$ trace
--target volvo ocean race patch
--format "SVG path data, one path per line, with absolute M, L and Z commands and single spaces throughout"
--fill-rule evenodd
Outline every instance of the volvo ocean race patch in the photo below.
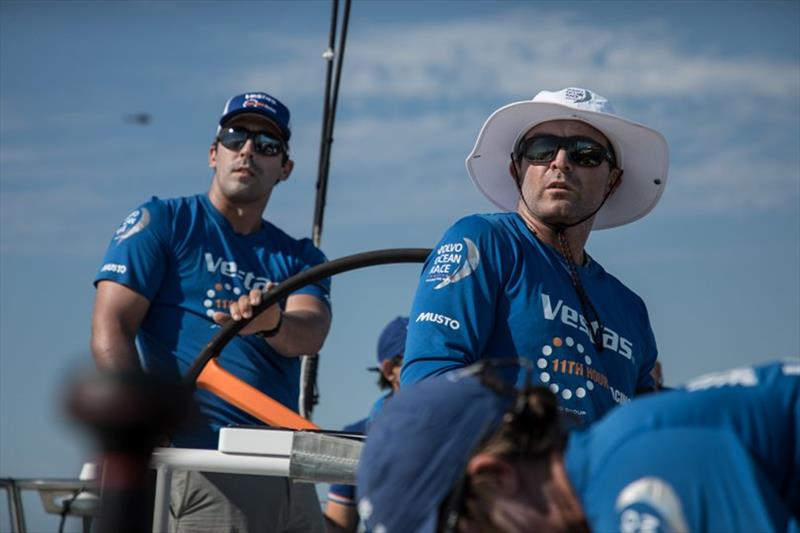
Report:
M 439 246 L 433 264 L 427 274 L 426 283 L 438 282 L 434 289 L 440 289 L 452 283 L 456 283 L 473 273 L 480 266 L 480 254 L 476 245 L 470 239 L 465 237 L 462 242 L 446 243 Z
M 643 477 L 628 484 L 619 494 L 615 503 L 615 509 L 620 515 L 620 524 L 619 531 L 626 533 L 639 533 L 659 531 L 666 531 L 672 533 L 687 533 L 689 529 L 680 499 L 672 486 L 664 480 L 656 477 Z
M 124 240 L 138 233 L 147 227 L 150 221 L 150 216 L 149 211 L 145 208 L 140 208 L 128 215 L 116 231 L 113 240 L 118 244 Z

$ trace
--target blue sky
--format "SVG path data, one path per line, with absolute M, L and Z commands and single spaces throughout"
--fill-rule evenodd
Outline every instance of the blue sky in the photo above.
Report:
M 322 247 L 330 259 L 377 248 L 433 246 L 449 224 L 465 214 L 495 210 L 470 183 L 463 165 L 482 123 L 496 107 L 570 85 L 589 88 L 609 98 L 621 114 L 662 131 L 671 146 L 670 173 L 665 195 L 650 216 L 626 227 L 593 233 L 588 252 L 647 301 L 668 384 L 708 371 L 800 352 L 800 5 L 796 2 L 355 2 L 353 7 L 340 95 Z M 93 277 L 112 233 L 124 216 L 152 195 L 168 197 L 205 191 L 211 178 L 205 155 L 225 98 L 246 90 L 264 90 L 282 99 L 293 112 L 295 174 L 273 194 L 266 217 L 296 236 L 310 235 L 316 174 L 330 7 L 329 2 L 14 2 L 0 1 L 0 477 L 74 477 L 89 454 L 86 438 L 64 420 L 58 405 L 68 371 L 87 364 Z M 333 429 L 365 415 L 378 391 L 365 367 L 372 364 L 378 331 L 395 315 L 408 313 L 420 267 L 400 264 L 345 274 L 334 279 L 334 325 L 322 355 L 320 382 L 322 400 L 314 420 Z M 125 122 L 126 114 L 150 112 L 154 121 L 146 127 Z

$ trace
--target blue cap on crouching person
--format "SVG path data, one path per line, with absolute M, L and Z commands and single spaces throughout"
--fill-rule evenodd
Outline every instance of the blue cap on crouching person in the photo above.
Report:
M 379 336 L 377 348 L 377 361 L 379 365 L 384 361 L 395 357 L 404 355 L 408 327 L 409 317 L 399 316 L 388 323 L 384 328 Z M 380 371 L 380 367 L 372 367 L 367 370 Z
M 275 98 L 266 93 L 260 92 L 251 92 L 233 96 L 227 101 L 219 122 L 219 128 L 236 116 L 244 114 L 255 114 L 263 116 L 276 124 L 281 131 L 284 138 L 283 140 L 288 143 L 291 136 L 290 119 L 290 111 L 285 105 Z
M 440 508 L 465 469 L 468 459 L 482 437 L 498 426 L 511 403 L 511 396 L 498 395 L 465 371 L 456 371 L 402 389 L 385 405 L 372 424 L 366 444 L 361 456 L 356 483 L 359 514 L 369 530 L 375 533 L 415 532 L 432 533 L 436 531 Z

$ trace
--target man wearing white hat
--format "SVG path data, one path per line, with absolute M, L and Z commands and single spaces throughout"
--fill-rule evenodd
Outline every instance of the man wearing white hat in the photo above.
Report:
M 446 233 L 426 263 L 412 309 L 401 384 L 412 383 L 492 357 L 525 357 L 535 362 L 537 381 L 557 394 L 562 408 L 587 425 L 639 392 L 654 390 L 651 374 L 658 353 L 643 300 L 607 272 L 583 250 L 591 231 L 623 225 L 645 216 L 659 200 L 667 179 L 668 151 L 664 137 L 656 131 L 615 115 L 606 98 L 586 89 L 568 88 L 555 92 L 541 91 L 530 101 L 512 103 L 497 110 L 487 119 L 465 164 L 478 189 L 505 212 L 469 216 L 458 221 Z

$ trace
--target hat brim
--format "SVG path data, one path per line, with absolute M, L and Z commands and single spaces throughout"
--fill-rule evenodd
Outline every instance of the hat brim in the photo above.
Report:
M 495 111 L 483 125 L 472 151 L 466 159 L 468 173 L 479 190 L 492 202 L 505 211 L 516 211 L 520 193 L 509 171 L 512 150 L 519 136 L 537 124 L 554 120 L 577 120 L 587 123 L 602 132 L 611 142 L 620 165 L 624 172 L 622 182 L 595 216 L 593 229 L 606 229 L 630 223 L 648 214 L 658 202 L 666 185 L 668 169 L 668 146 L 663 135 L 643 125 L 609 114 L 578 109 L 554 103 L 525 101 L 509 104 Z

